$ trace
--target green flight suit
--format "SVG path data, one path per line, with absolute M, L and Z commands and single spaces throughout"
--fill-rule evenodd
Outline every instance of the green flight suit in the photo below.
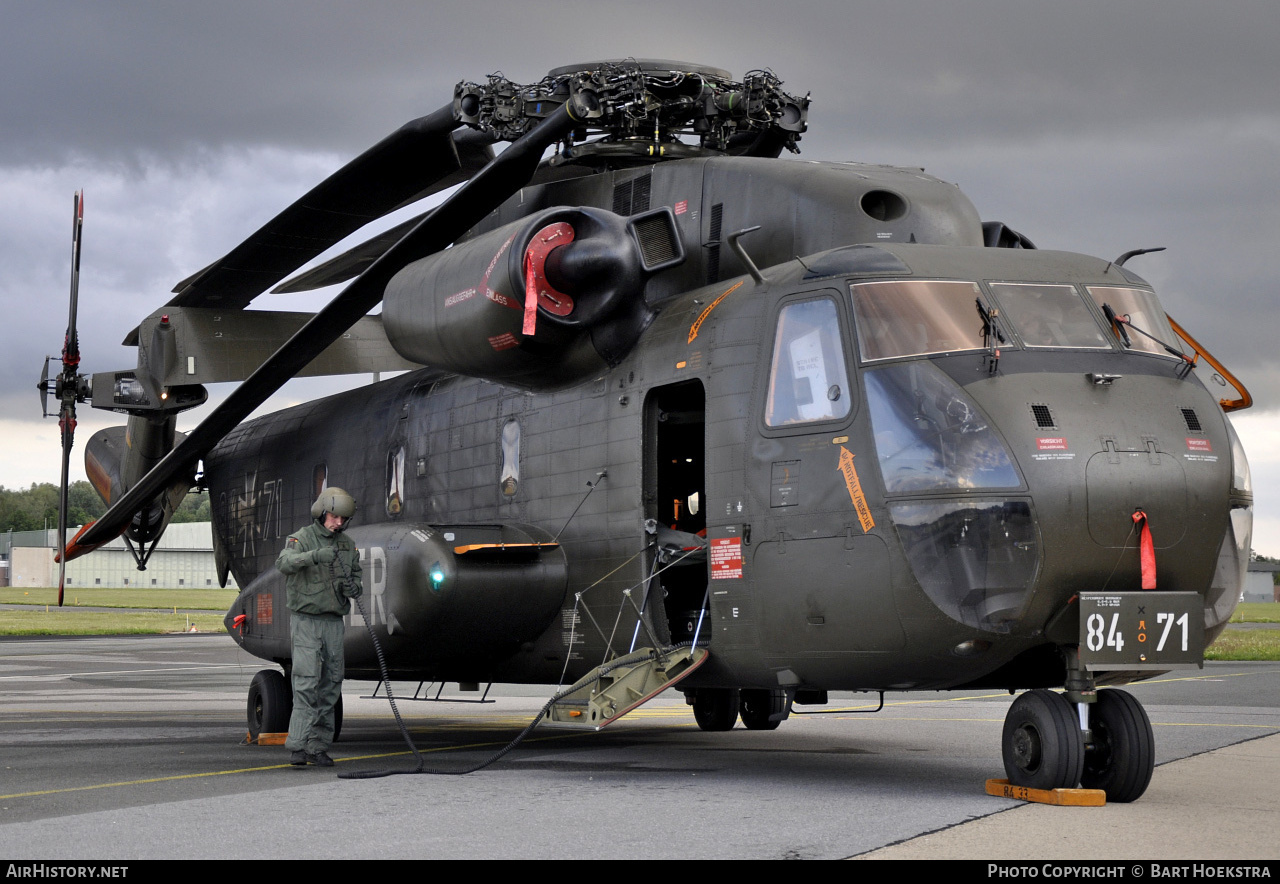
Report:
M 350 610 L 350 599 L 362 595 L 362 570 L 354 543 L 345 533 L 326 530 L 318 519 L 290 536 L 276 561 L 276 568 L 286 575 L 287 603 L 291 613 L 291 638 L 293 706 L 286 748 L 314 753 L 327 750 L 334 737 L 334 708 L 340 697 L 344 670 L 344 617 Z M 334 560 L 329 563 L 317 563 L 315 554 L 327 548 L 334 549 Z

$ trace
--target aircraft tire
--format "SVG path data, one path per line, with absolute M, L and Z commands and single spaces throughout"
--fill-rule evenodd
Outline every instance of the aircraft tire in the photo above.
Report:
M 333 743 L 339 742 L 343 721 L 343 699 L 340 694 L 334 707 L 334 726 Z
M 732 729 L 739 715 L 740 699 L 738 689 L 708 689 L 704 688 L 696 691 L 694 695 L 693 709 L 696 722 L 701 730 L 710 732 L 727 731 Z
M 740 694 L 740 718 L 746 728 L 752 730 L 775 730 L 790 714 L 790 698 L 784 689 L 741 689 Z
M 1075 709 L 1065 697 L 1052 691 L 1038 689 L 1022 693 L 1010 707 L 1003 727 L 1002 750 L 1006 773 L 1011 784 L 1035 789 L 1075 788 L 1080 782 L 1084 761 L 1083 739 Z
M 247 709 L 247 722 L 250 739 L 255 739 L 262 733 L 287 733 L 292 709 L 292 698 L 289 683 L 279 671 L 270 669 L 259 671 L 252 679 L 248 694 Z
M 1097 701 L 1090 710 L 1090 724 L 1094 744 L 1086 751 L 1081 786 L 1105 790 L 1108 802 L 1128 803 L 1138 799 L 1149 785 L 1154 766 L 1154 735 L 1149 719 L 1140 703 L 1128 692 L 1115 689 L 1105 689 L 1098 692 Z

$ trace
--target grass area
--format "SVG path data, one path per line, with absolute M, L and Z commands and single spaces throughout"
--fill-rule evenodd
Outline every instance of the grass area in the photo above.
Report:
M 1233 623 L 1245 622 L 1274 623 L 1280 622 L 1280 603 L 1270 602 L 1240 603 L 1231 619 Z
M 0 591 L 0 604 L 32 606 L 25 610 L 0 610 L 0 635 L 117 635 L 177 633 L 190 631 L 193 625 L 200 633 L 226 633 L 222 618 L 237 596 L 235 589 L 143 588 L 68 588 L 64 594 L 64 607 L 57 608 L 57 588 L 34 588 L 2 587 Z M 107 611 L 84 611 L 85 607 L 119 609 Z M 210 612 L 185 614 L 180 611 Z
M 1273 661 L 1280 660 L 1280 629 L 1261 629 L 1233 630 L 1229 628 L 1206 650 L 1205 659 L 1221 661 Z
M 238 594 L 235 589 L 136 588 L 68 587 L 64 593 L 64 606 L 136 609 L 173 609 L 218 611 L 225 612 Z M 2 587 L 0 591 L 0 604 L 14 604 L 39 606 L 57 606 L 57 588 L 36 588 Z
M 109 635 L 162 634 L 188 632 L 193 625 L 201 633 L 226 633 L 221 614 L 180 614 L 145 612 L 89 612 L 72 609 L 51 607 L 47 612 L 42 608 L 30 611 L 0 611 L 0 635 L 38 636 L 43 635 Z

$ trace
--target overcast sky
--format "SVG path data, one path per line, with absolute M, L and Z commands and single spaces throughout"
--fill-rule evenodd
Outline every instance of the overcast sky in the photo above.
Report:
M 855 2 L 565 2 L 545 4 L 471 2 L 16 2 L 0 0 L 0 436 L 0 486 L 58 480 L 57 421 L 41 421 L 35 384 L 44 355 L 59 353 L 65 324 L 72 192 L 87 191 L 79 327 L 87 372 L 133 367 L 135 355 L 119 343 L 140 318 L 168 299 L 173 284 L 218 257 L 335 168 L 401 124 L 447 103 L 458 80 L 481 80 L 494 70 L 525 84 L 564 63 L 623 56 L 685 59 L 743 72 L 769 66 L 793 93 L 813 93 L 802 157 L 921 166 L 964 189 L 985 219 L 1006 221 L 1042 246 L 1112 257 L 1137 247 L 1168 246 L 1167 252 L 1135 259 L 1129 266 L 1155 284 L 1167 310 L 1243 379 L 1259 404 L 1234 419 L 1251 457 L 1257 498 L 1255 550 L 1280 556 L 1280 363 L 1275 344 L 1280 248 L 1280 4 L 1272 0 L 1162 0 L 1090 2 Z M 83 440 L 116 419 L 84 407 L 73 465 L 83 478 Z M 293 382 L 267 406 L 270 410 L 332 387 L 332 381 Z M 314 310 L 306 297 L 263 296 L 255 307 Z

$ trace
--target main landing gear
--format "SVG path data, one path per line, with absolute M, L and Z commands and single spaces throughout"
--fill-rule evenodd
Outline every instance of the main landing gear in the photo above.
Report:
M 286 679 L 277 669 L 260 670 L 252 680 L 249 688 L 247 707 L 247 721 L 250 738 L 256 741 L 261 733 L 287 733 L 292 706 L 292 692 Z
M 258 672 L 251 681 L 247 702 L 247 723 L 250 740 L 256 742 L 261 733 L 288 733 L 293 701 L 292 690 L 288 677 L 277 670 L 266 669 Z M 338 742 L 343 722 L 343 703 L 340 695 L 334 709 L 334 742 Z
M 1082 731 L 1078 707 L 1061 694 L 1039 688 L 1020 695 L 1010 707 L 1003 729 L 1002 747 L 1005 770 L 1012 785 L 1040 789 L 1073 788 L 1080 787 L 1105 790 L 1108 802 L 1132 802 L 1142 795 L 1149 784 L 1154 766 L 1154 738 L 1150 722 L 1143 708 L 1131 694 L 1117 689 L 1098 690 L 1096 702 L 1087 703 L 1089 730 Z
M 774 730 L 790 716 L 792 696 L 784 689 L 747 689 L 701 688 L 687 696 L 687 701 L 693 708 L 695 720 L 702 731 L 731 731 L 739 718 L 748 730 Z

